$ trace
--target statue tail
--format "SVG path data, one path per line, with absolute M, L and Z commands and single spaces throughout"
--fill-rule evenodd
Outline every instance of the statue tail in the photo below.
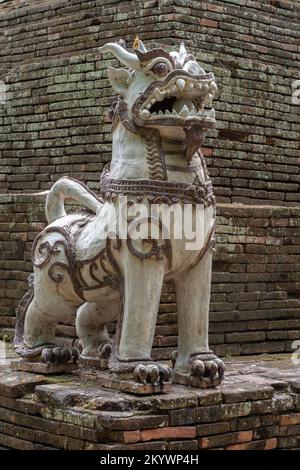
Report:
M 68 177 L 63 177 L 56 182 L 50 190 L 47 196 L 45 210 L 48 223 L 51 223 L 58 219 L 67 215 L 65 209 L 64 201 L 67 199 L 71 199 L 77 202 L 81 205 L 95 213 L 100 209 L 103 203 L 85 184 Z

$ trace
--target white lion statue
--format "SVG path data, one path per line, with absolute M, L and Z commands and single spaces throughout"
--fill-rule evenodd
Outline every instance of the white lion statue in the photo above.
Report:
M 217 89 L 214 74 L 205 72 L 192 55 L 181 45 L 179 51 L 167 52 L 162 46 L 148 50 L 138 38 L 136 48 L 131 52 L 118 43 L 109 43 L 100 48 L 101 53 L 111 53 L 128 68 L 108 68 L 109 82 L 119 97 L 114 100 L 111 110 L 113 143 L 111 164 L 102 171 L 99 196 L 95 194 L 83 184 L 67 177 L 58 180 L 48 192 L 45 211 L 49 225 L 35 239 L 32 250 L 34 273 L 30 281 L 30 288 L 23 298 L 18 308 L 14 343 L 16 352 L 26 360 L 59 364 L 78 360 L 76 352 L 56 345 L 55 330 L 58 323 L 70 321 L 76 311 L 76 329 L 81 345 L 81 357 L 97 361 L 106 358 L 108 370 L 120 377 L 127 376 L 138 382 L 152 384 L 171 382 L 206 387 L 219 385 L 224 375 L 224 364 L 208 347 L 208 331 L 212 256 L 215 226 L 215 202 L 212 186 L 200 148 L 206 130 L 215 127 L 215 112 L 210 106 Z M 172 356 L 172 367 L 150 359 L 162 286 L 165 279 L 175 282 L 178 307 L 178 349 Z M 198 243 L 193 244 L 189 236 L 175 236 L 182 217 L 197 228 Z M 116 227 L 115 221 L 126 208 L 128 212 L 124 220 L 133 225 L 122 238 Z M 131 212 L 137 204 L 149 211 L 150 217 L 134 220 Z M 141 225 L 157 229 L 157 236 L 137 237 L 138 229 Z M 71 199 L 84 210 L 66 214 L 65 199 Z M 106 324 L 117 319 L 117 329 L 114 339 L 109 337 Z

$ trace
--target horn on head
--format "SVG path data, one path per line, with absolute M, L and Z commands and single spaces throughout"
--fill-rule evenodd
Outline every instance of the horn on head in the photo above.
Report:
M 118 60 L 129 67 L 134 68 L 132 69 L 138 70 L 142 67 L 141 66 L 138 59 L 136 55 L 127 51 L 123 47 L 118 44 L 114 43 L 108 43 L 98 49 L 101 53 L 111 52 Z
M 146 53 L 147 51 L 147 49 L 143 43 L 139 38 L 138 41 L 138 45 L 137 49 L 141 52 Z

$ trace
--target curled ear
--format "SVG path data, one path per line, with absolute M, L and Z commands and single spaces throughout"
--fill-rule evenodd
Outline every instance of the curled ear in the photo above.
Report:
M 123 95 L 130 84 L 132 80 L 133 77 L 131 73 L 126 69 L 120 68 L 122 69 L 117 69 L 109 66 L 108 71 L 108 77 L 111 85 L 114 91 L 118 94 Z

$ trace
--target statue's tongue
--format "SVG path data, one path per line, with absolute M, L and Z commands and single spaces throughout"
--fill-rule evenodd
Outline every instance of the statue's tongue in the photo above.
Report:
M 197 150 L 202 144 L 204 139 L 204 131 L 200 130 L 198 126 L 192 126 L 188 128 L 184 128 L 184 129 L 186 136 L 186 158 L 189 162 L 190 161 Z

